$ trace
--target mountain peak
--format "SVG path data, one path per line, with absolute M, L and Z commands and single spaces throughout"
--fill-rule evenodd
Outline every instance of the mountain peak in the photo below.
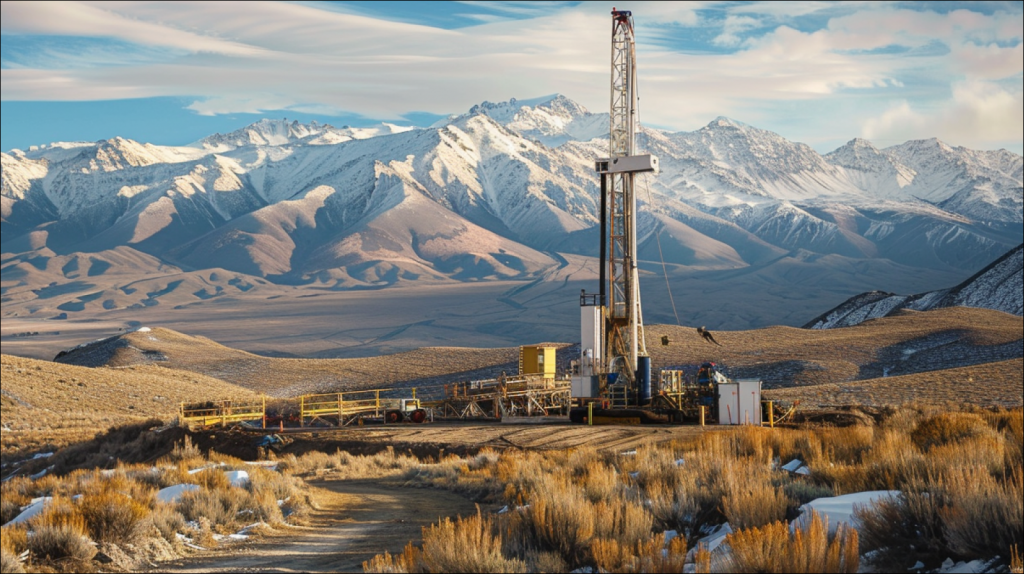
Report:
M 742 129 L 749 128 L 750 126 L 741 122 L 729 118 L 724 116 L 719 116 L 711 121 L 706 127 L 711 129 L 719 127 L 730 127 L 738 129 Z
M 512 98 L 506 102 L 500 102 L 494 103 L 485 101 L 470 108 L 468 115 L 485 114 L 502 123 L 508 123 L 519 113 L 524 110 L 544 110 L 573 118 L 588 115 L 589 111 L 579 103 L 561 94 L 556 93 L 550 95 L 522 100 Z
M 264 118 L 232 132 L 225 134 L 218 133 L 199 140 L 191 146 L 214 150 L 219 149 L 225 150 L 253 145 L 276 146 L 284 145 L 309 136 L 321 133 L 331 126 L 312 121 L 308 124 L 304 124 L 296 120 L 289 121 L 285 118 L 277 119 Z

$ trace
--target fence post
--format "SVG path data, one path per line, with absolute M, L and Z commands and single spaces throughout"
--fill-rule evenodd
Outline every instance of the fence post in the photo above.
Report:
M 700 411 L 700 424 L 702 428 L 705 426 L 705 407 L 706 406 L 702 405 L 699 407 Z
M 769 422 L 770 428 L 774 428 L 774 416 L 773 401 L 768 401 L 769 418 Z
M 592 426 L 593 424 L 593 402 L 589 402 L 588 405 L 588 426 Z

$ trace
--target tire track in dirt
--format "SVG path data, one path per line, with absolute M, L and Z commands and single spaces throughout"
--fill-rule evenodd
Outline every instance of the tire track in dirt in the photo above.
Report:
M 476 506 L 466 498 L 446 491 L 396 486 L 370 481 L 319 481 L 311 484 L 313 497 L 319 509 L 312 512 L 309 526 L 295 527 L 276 531 L 250 544 L 213 550 L 195 557 L 159 564 L 154 571 L 181 573 L 222 572 L 361 572 L 363 562 L 384 551 L 398 554 L 409 541 L 420 542 L 422 527 L 434 523 L 441 517 L 459 515 L 466 516 L 476 512 Z

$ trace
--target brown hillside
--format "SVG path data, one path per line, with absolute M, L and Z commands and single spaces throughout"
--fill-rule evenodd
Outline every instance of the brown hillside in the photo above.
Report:
M 956 307 L 925 312 L 903 311 L 901 315 L 868 321 L 853 327 L 825 330 L 811 330 L 787 327 L 775 327 L 746 331 L 716 331 L 709 326 L 720 346 L 706 342 L 690 327 L 656 325 L 647 327 L 647 342 L 655 369 L 711 361 L 726 366 L 732 377 L 761 377 L 768 387 L 782 387 L 840 383 L 927 372 L 1016 359 L 1024 356 L 1021 317 L 990 310 Z M 669 336 L 670 345 L 662 346 L 661 336 Z M 1020 386 L 1021 376 L 1019 369 L 1014 380 Z
M 124 368 L 89 368 L 4 355 L 0 355 L 0 372 L 2 376 L 2 453 L 50 444 L 56 446 L 103 431 L 114 425 L 154 417 L 169 419 L 176 414 L 180 402 L 211 399 L 255 397 L 253 392 L 208 376 L 150 365 L 143 365 Z
M 311 392 L 332 392 L 362 389 L 385 388 L 413 381 L 437 382 L 424 380 L 447 375 L 465 374 L 465 378 L 480 378 L 480 371 L 509 369 L 518 356 L 515 348 L 480 349 L 458 348 L 426 348 L 384 356 L 354 359 L 296 359 L 263 357 L 221 345 L 207 338 L 190 336 L 167 329 L 157 328 L 148 331 L 137 331 L 90 344 L 70 351 L 57 359 L 61 362 L 86 366 L 121 366 L 152 364 L 199 373 L 231 382 L 246 388 L 276 397 L 292 397 Z
M 764 394 L 766 399 L 789 401 L 799 400 L 805 405 L 829 405 L 895 406 L 908 403 L 944 404 L 949 403 L 1007 407 L 1020 406 L 1024 400 L 1024 384 L 1022 380 L 1023 358 L 981 365 L 839 384 L 828 384 L 770 390 Z

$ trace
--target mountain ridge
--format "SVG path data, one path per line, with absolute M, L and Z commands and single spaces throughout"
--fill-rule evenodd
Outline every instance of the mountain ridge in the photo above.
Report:
M 531 100 L 485 103 L 424 129 L 385 124 L 368 128 L 333 127 L 327 124 L 268 119 L 225 134 L 214 134 L 187 146 L 156 146 L 117 137 L 93 143 L 57 143 L 30 150 L 2 154 L 2 237 L 4 297 L 22 300 L 38 287 L 23 266 L 30 261 L 131 249 L 187 273 L 215 269 L 275 283 L 333 289 L 375 288 L 416 283 L 555 280 L 565 255 L 596 257 L 598 190 L 592 160 L 606 153 L 607 114 L 593 113 L 561 94 Z M 859 138 L 825 155 L 768 131 L 720 116 L 692 133 L 644 129 L 637 139 L 641 147 L 660 156 L 663 173 L 643 182 L 639 197 L 639 249 L 643 259 L 664 259 L 672 269 L 738 270 L 755 267 L 790 253 L 815 253 L 825 265 L 864 262 L 883 269 L 887 262 L 961 278 L 1022 241 L 1021 156 L 1007 152 L 984 152 L 923 140 L 880 149 Z M 845 286 L 824 282 L 820 288 L 842 293 Z

